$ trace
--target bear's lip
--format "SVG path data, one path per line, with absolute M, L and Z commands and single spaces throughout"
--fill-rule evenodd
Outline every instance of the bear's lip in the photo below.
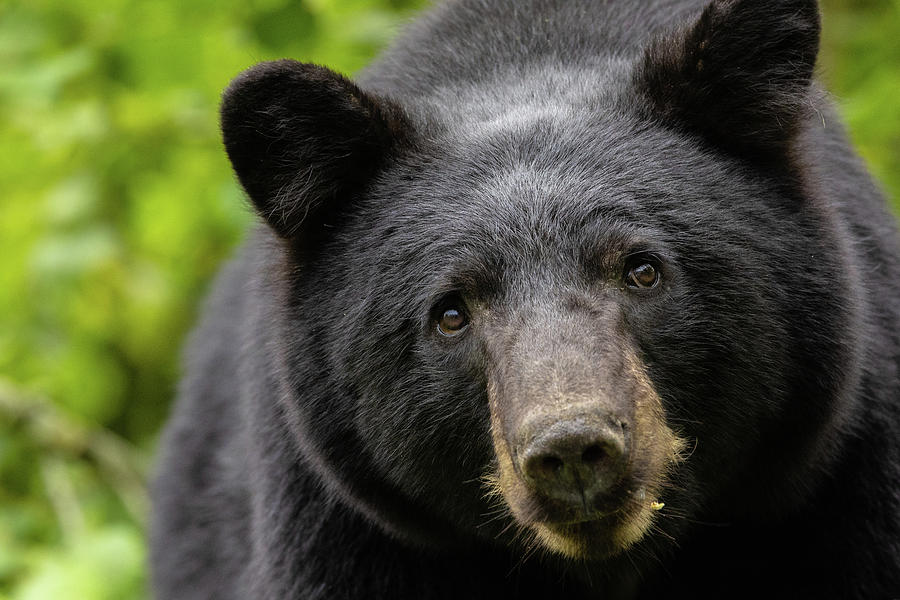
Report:
M 600 560 L 623 552 L 647 534 L 656 515 L 645 489 L 639 488 L 633 493 L 624 488 L 600 506 L 576 507 L 557 504 L 531 494 L 529 501 L 518 504 L 514 514 L 519 523 L 534 531 L 542 545 L 550 551 L 572 558 L 590 560 Z
M 578 517 L 567 519 L 558 519 L 560 520 L 550 519 L 537 521 L 535 522 L 550 526 L 563 526 L 578 525 L 586 523 L 593 523 L 611 519 L 624 512 L 622 507 L 610 512 L 603 512 L 597 511 Z
M 583 503 L 579 505 L 553 499 L 538 493 L 531 489 L 519 507 L 526 510 L 514 511 L 521 522 L 528 524 L 544 524 L 550 526 L 560 526 L 584 524 L 607 520 L 622 516 L 634 502 L 631 494 L 625 491 L 625 486 L 617 486 L 613 493 L 597 499 L 591 504 Z
M 612 529 L 621 521 L 628 518 L 628 508 L 625 504 L 621 504 L 616 507 L 607 511 L 593 510 L 587 513 L 558 515 L 550 514 L 543 514 L 532 519 L 529 525 L 533 527 L 537 526 L 548 527 L 556 529 L 579 528 L 589 527 L 593 528 L 608 527 Z

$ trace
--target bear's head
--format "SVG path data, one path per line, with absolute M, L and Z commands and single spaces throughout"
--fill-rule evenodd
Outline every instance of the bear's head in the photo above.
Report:
M 812 75 L 818 44 L 818 10 L 814 0 L 715 0 L 692 23 L 661 33 L 634 56 L 520 68 L 510 75 L 475 74 L 451 87 L 404 98 L 365 89 L 323 67 L 285 60 L 258 65 L 239 76 L 223 95 L 222 122 L 226 149 L 242 185 L 269 229 L 262 268 L 275 339 L 271 357 L 281 388 L 278 404 L 304 458 L 334 494 L 395 535 L 429 543 L 477 538 L 525 547 L 534 544 L 569 557 L 599 558 L 680 535 L 692 517 L 771 510 L 804 496 L 794 476 L 825 460 L 831 424 L 853 382 L 844 365 L 852 339 L 853 306 L 834 298 L 852 297 L 835 255 L 842 239 L 818 215 L 796 149 L 815 121 Z M 848 288 L 838 295 L 823 292 L 824 286 Z

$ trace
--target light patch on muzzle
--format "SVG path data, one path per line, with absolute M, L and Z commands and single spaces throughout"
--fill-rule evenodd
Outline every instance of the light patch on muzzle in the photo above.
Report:
M 538 544 L 546 550 L 572 558 L 600 558 L 622 552 L 643 538 L 651 529 L 656 518 L 664 513 L 665 489 L 674 468 L 685 459 L 688 445 L 667 423 L 663 405 L 642 364 L 633 352 L 627 351 L 624 357 L 625 368 L 622 377 L 628 377 L 629 401 L 633 407 L 628 465 L 620 489 L 622 495 L 618 510 L 589 520 L 569 522 L 555 520 L 542 509 L 540 493 L 530 487 L 516 466 L 514 452 L 504 434 L 503 418 L 505 402 L 514 402 L 515 398 L 502 398 L 496 381 L 489 380 L 488 387 L 492 434 L 497 467 L 485 477 L 487 495 L 493 498 L 501 497 L 519 526 L 529 530 Z

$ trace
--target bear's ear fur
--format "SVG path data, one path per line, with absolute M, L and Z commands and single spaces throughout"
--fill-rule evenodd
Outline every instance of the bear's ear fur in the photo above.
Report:
M 237 76 L 224 92 L 221 109 L 221 126 L 226 150 L 237 176 L 259 213 L 280 236 L 290 238 L 298 233 L 302 223 L 319 211 L 335 209 L 335 203 L 359 190 L 373 174 L 385 156 L 404 134 L 405 124 L 399 110 L 388 102 L 365 93 L 349 80 L 325 67 L 286 60 L 258 64 Z
M 713 0 L 695 22 L 655 38 L 646 49 L 635 73 L 638 87 L 649 101 L 650 112 L 662 120 L 701 134 L 714 144 L 732 152 L 777 160 L 782 157 L 797 127 L 806 114 L 812 111 L 811 82 L 819 45 L 820 23 L 816 0 Z

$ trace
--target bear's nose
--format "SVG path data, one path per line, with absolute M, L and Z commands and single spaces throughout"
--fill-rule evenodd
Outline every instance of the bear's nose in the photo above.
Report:
M 596 502 L 602 499 L 623 476 L 627 461 L 625 426 L 615 420 L 599 418 L 593 415 L 579 415 L 550 421 L 546 418 L 528 424 L 522 428 L 524 435 L 517 454 L 520 470 L 526 482 L 540 494 L 575 507 L 583 508 L 587 516 L 591 513 Z

